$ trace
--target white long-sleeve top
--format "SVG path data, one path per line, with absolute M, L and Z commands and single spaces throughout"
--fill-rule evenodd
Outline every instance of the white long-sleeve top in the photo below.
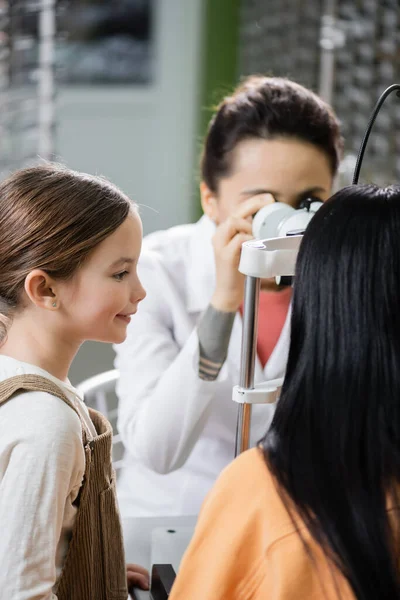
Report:
M 235 317 L 226 361 L 215 381 L 205 381 L 199 377 L 199 342 L 196 325 L 210 301 L 215 285 L 215 269 L 211 239 L 216 227 L 206 216 L 197 223 L 181 226 L 152 234 L 145 239 L 138 273 L 148 294 L 130 324 L 126 341 L 115 348 L 117 354 L 116 365 L 120 372 L 118 387 L 119 405 L 118 427 L 126 449 L 125 462 L 117 483 L 120 509 L 123 516 L 144 516 L 197 514 L 204 497 L 221 471 L 234 458 L 237 406 L 232 400 L 232 387 L 239 382 L 242 319 L 238 313 Z M 264 369 L 257 358 L 255 369 L 255 382 L 282 376 L 286 367 L 289 333 L 288 318 L 278 344 Z M 272 405 L 253 406 L 251 440 L 252 446 L 264 435 L 270 423 L 274 409 Z
M 6 600 L 57 600 L 52 590 L 63 564 L 77 510 L 74 504 L 80 489 L 85 468 L 85 456 L 82 442 L 81 425 L 78 415 L 61 399 L 44 392 L 22 391 L 0 407 L 0 598 Z M 0 356 L 0 381 L 13 376 L 27 374 L 38 374 L 54 381 L 74 404 L 94 436 L 95 431 L 86 407 L 75 389 L 68 383 L 61 381 L 39 368 L 5 356 Z

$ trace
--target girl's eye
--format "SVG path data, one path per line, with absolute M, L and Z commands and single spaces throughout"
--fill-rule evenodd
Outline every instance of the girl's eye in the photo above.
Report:
M 118 281 L 122 281 L 128 273 L 129 272 L 125 270 L 125 271 L 118 273 L 112 276 Z

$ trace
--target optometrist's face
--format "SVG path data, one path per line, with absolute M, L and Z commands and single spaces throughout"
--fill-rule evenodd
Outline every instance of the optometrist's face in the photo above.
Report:
M 271 193 L 276 200 L 298 208 L 303 200 L 310 197 L 323 201 L 329 198 L 333 183 L 333 178 L 328 158 L 324 152 L 314 145 L 292 138 L 278 138 L 270 140 L 252 138 L 239 142 L 232 154 L 232 168 L 229 176 L 222 178 L 219 182 L 217 194 L 209 193 L 206 204 L 203 197 L 203 209 L 218 225 L 236 212 L 239 205 L 255 195 Z

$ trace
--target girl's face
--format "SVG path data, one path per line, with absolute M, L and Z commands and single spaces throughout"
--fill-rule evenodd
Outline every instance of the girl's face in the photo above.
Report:
M 328 159 L 324 152 L 312 144 L 292 138 L 278 138 L 270 140 L 252 138 L 239 142 L 232 154 L 232 173 L 219 181 L 218 193 L 214 194 L 205 188 L 204 183 L 202 189 L 202 202 L 204 210 L 218 225 L 234 213 L 239 205 L 255 195 L 270 193 L 276 200 L 298 208 L 303 200 L 309 197 L 324 201 L 330 197 L 333 181 L 333 177 Z
M 131 317 L 137 310 L 139 302 L 144 299 L 146 294 L 137 275 L 137 264 L 141 250 L 142 236 L 142 225 L 138 214 L 132 211 L 117 230 L 99 244 L 72 279 L 57 286 L 60 291 L 61 311 L 64 323 L 64 334 L 72 342 L 81 342 L 91 340 L 114 343 L 120 343 L 125 340 L 127 327 Z

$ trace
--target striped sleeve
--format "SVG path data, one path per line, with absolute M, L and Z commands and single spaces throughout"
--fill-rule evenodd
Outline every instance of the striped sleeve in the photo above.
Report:
M 234 320 L 235 316 L 235 312 L 223 312 L 216 309 L 210 304 L 203 315 L 198 326 L 199 348 L 199 377 L 204 380 L 213 381 L 217 378 L 220 371 L 226 359 Z

